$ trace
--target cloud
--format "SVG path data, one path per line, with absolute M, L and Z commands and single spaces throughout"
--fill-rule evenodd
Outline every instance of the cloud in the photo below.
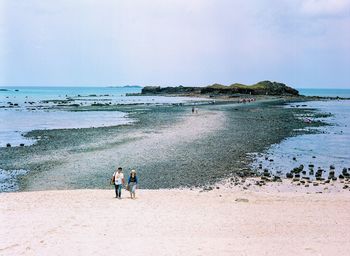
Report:
M 350 85 L 350 78 L 348 74 L 335 68 L 339 63 L 343 66 L 350 65 L 350 47 L 348 43 L 350 36 L 350 28 L 349 1 L 281 0 L 142 0 L 53 0 L 49 1 L 31 0 L 0 0 L 0 7 L 5 15 L 0 15 L 0 83 L 69 84 L 87 84 L 102 85 L 117 84 L 204 85 L 215 82 L 228 83 L 235 82 L 252 83 L 263 79 L 280 80 L 290 84 L 308 84 L 328 78 L 330 71 L 334 73 L 334 79 Z M 317 77 L 313 72 L 318 65 Z
M 350 14 L 350 0 L 304 0 L 301 4 L 301 12 L 304 14 L 315 16 L 326 16 L 330 17 L 348 15 Z

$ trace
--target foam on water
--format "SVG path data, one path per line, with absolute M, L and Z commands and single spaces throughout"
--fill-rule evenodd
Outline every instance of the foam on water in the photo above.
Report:
M 17 170 L 6 170 L 0 169 L 0 192 L 8 192 L 15 191 L 19 189 L 18 182 L 17 182 L 20 177 L 28 173 L 28 170 L 21 169 Z

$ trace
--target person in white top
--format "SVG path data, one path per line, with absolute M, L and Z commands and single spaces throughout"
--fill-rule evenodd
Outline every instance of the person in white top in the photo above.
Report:
M 116 197 L 117 198 L 121 199 L 121 190 L 124 183 L 124 176 L 122 172 L 122 168 L 120 166 L 114 174 L 113 173 L 115 189 Z

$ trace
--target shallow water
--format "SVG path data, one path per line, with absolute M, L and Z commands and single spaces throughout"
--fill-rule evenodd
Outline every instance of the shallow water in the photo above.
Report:
M 302 103 L 308 105 L 301 108 L 314 108 L 323 113 L 331 113 L 333 116 L 318 119 L 331 124 L 327 126 L 316 128 L 316 134 L 306 134 L 285 139 L 281 143 L 272 145 L 265 154 L 260 154 L 256 159 L 252 167 L 256 168 L 260 164 L 274 173 L 279 173 L 283 175 L 302 164 L 307 171 L 309 164 L 313 164 L 315 169 L 320 168 L 329 171 L 330 165 L 334 165 L 336 174 L 340 174 L 343 168 L 350 168 L 350 100 L 343 101 L 317 101 Z M 288 107 L 294 107 L 300 103 L 298 103 L 288 105 Z
M 18 182 L 18 178 L 28 173 L 30 171 L 22 169 L 16 170 L 6 170 L 0 169 L 0 191 L 3 192 L 15 191 L 18 190 L 19 186 L 17 180 Z
M 302 89 L 298 89 L 298 90 L 301 95 L 310 96 L 331 97 L 337 97 L 350 98 L 350 89 L 329 89 L 311 88 L 300 88 Z
M 133 120 L 128 118 L 126 113 L 115 111 L 92 111 L 82 112 L 54 111 L 36 111 L 16 110 L 11 109 L 0 111 L 0 136 L 0 146 L 4 147 L 8 142 L 13 146 L 18 146 L 22 143 L 27 146 L 32 144 L 36 141 L 29 138 L 23 137 L 23 134 L 33 130 L 60 129 L 86 128 L 93 127 L 113 126 L 131 123 Z
M 67 129 L 96 127 L 113 126 L 131 123 L 133 121 L 128 119 L 126 114 L 119 111 L 98 111 L 70 112 L 70 110 L 77 110 L 82 109 L 77 106 L 84 107 L 90 106 L 93 104 L 101 104 L 111 106 L 116 104 L 120 105 L 137 104 L 174 104 L 204 100 L 198 98 L 176 97 L 152 96 L 125 96 L 129 93 L 141 93 L 141 87 L 133 86 L 129 87 L 7 87 L 6 90 L 0 90 L 0 147 L 5 147 L 8 142 L 13 146 L 19 146 L 20 144 L 31 145 L 36 141 L 24 137 L 21 135 L 33 130 L 54 129 Z M 76 106 L 68 106 L 75 103 Z

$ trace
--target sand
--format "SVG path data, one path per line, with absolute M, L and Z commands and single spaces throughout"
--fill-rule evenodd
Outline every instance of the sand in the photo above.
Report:
M 350 248 L 350 191 L 325 194 L 311 194 L 291 192 L 265 192 L 243 191 L 222 188 L 207 192 L 187 189 L 183 190 L 139 190 L 137 199 L 132 201 L 124 191 L 123 200 L 114 199 L 114 190 L 72 190 L 4 193 L 0 194 L 0 255 L 167 255 L 348 255 Z

